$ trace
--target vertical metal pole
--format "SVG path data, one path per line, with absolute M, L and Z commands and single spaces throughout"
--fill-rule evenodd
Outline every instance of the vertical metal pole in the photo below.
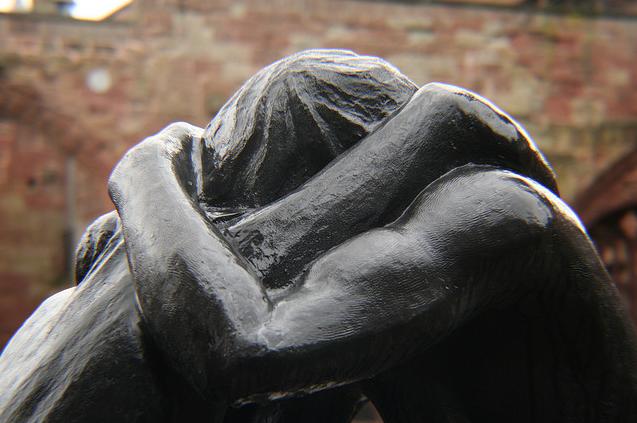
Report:
M 68 283 L 74 285 L 74 276 L 75 250 L 77 241 L 76 226 L 77 217 L 76 200 L 76 160 L 75 156 L 71 154 L 66 157 L 65 164 L 65 226 L 64 230 L 65 246 L 65 264 Z

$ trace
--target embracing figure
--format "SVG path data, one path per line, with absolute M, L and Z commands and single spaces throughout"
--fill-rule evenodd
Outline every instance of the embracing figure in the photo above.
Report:
M 291 56 L 262 69 L 231 98 L 205 130 L 183 123 L 174 124 L 130 150 L 115 168 L 108 183 L 116 210 L 98 219 L 86 231 L 77 252 L 77 285 L 46 300 L 15 335 L 0 358 L 0 422 L 130 422 L 137 421 L 280 422 L 349 422 L 365 396 L 376 405 L 385 422 L 637 422 L 637 347 L 634 333 L 613 286 L 578 218 L 560 199 L 552 170 L 525 131 L 503 111 L 474 93 L 445 84 L 429 84 L 419 88 L 385 61 L 340 50 L 314 50 Z

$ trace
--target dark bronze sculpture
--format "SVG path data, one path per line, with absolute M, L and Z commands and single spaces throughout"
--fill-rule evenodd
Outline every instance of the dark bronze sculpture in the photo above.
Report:
M 363 395 L 373 400 L 386 422 L 634 422 L 637 418 L 637 345 L 612 284 L 577 218 L 559 198 L 553 173 L 526 133 L 504 113 L 472 92 L 435 83 L 419 89 L 385 61 L 345 52 L 328 50 L 299 53 L 265 68 L 243 86 L 205 129 L 175 123 L 131 150 L 115 168 L 108 185 L 117 210 L 97 220 L 87 230 L 77 252 L 77 286 L 47 299 L 13 338 L 0 359 L 0 422 L 218 421 L 235 422 L 349 422 Z

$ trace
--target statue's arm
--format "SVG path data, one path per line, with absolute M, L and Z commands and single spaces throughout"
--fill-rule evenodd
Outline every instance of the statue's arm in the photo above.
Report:
M 208 222 L 198 206 L 190 158 L 193 141 L 199 141 L 201 129 L 185 124 L 173 124 L 156 137 L 148 138 L 126 154 L 114 170 L 109 181 L 109 190 L 123 224 L 123 230 L 130 268 L 135 280 L 138 299 L 148 328 L 161 350 L 167 353 L 175 366 L 194 386 L 203 389 L 215 384 L 211 379 L 218 370 L 226 367 L 225 360 L 239 348 L 227 334 L 242 334 L 265 320 L 271 308 L 263 289 L 241 257 L 235 253 L 214 225 Z
M 546 314 L 561 335 L 560 340 L 534 339 L 535 347 L 562 350 L 567 357 L 554 357 L 545 362 L 538 358 L 538 367 L 558 362 L 560 376 L 575 370 L 586 388 L 605 398 L 612 398 L 620 409 L 637 399 L 635 336 L 611 281 L 576 216 L 559 198 L 534 181 L 507 171 L 468 165 L 444 175 L 425 189 L 398 220 L 384 227 L 366 232 L 329 251 L 312 264 L 300 289 L 277 304 L 266 321 L 256 331 L 262 350 L 251 361 L 263 363 L 264 376 L 244 375 L 248 386 L 237 386 L 238 395 L 323 387 L 330 382 L 341 383 L 374 376 L 413 357 L 449 336 L 458 328 L 488 311 L 523 308 L 524 298 L 540 297 L 540 308 L 526 312 Z M 607 379 L 601 381 L 578 363 L 597 363 Z M 558 389 L 577 391 L 583 387 L 564 381 Z M 303 378 L 285 380 L 280 375 L 295 374 L 297 369 L 303 372 Z
M 432 83 L 420 88 L 404 106 L 366 137 L 333 161 L 322 171 L 293 192 L 228 227 L 227 234 L 263 278 L 266 287 L 275 286 L 293 277 L 319 254 L 372 227 L 382 226 L 396 219 L 426 186 L 448 171 L 468 163 L 491 165 L 510 170 L 535 180 L 557 194 L 554 174 L 532 140 L 517 123 L 491 103 L 472 92 L 448 85 Z M 266 250 L 268 254 L 251 254 L 255 251 Z
M 610 343 L 624 352 L 635 348 L 607 276 L 584 232 L 563 203 L 539 184 L 509 172 L 471 166 L 448 173 L 423 191 L 399 220 L 383 228 L 371 230 L 329 251 L 311 265 L 299 288 L 273 306 L 249 266 L 197 210 L 186 188 L 170 175 L 175 172 L 170 139 L 148 139 L 122 161 L 111 178 L 111 192 L 122 219 L 129 257 L 142 310 L 154 337 L 172 364 L 199 389 L 236 399 L 258 396 L 287 396 L 290 392 L 313 390 L 370 377 L 437 342 L 486 307 L 506 304 L 531 291 L 563 292 L 567 288 L 583 298 L 595 297 L 577 311 L 594 317 L 592 330 L 622 342 Z M 191 139 L 197 139 L 198 131 L 192 128 Z

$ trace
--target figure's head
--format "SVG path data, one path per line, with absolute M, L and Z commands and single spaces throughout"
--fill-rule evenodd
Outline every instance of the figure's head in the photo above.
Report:
M 217 205 L 254 207 L 268 203 L 290 192 L 326 166 L 333 159 L 368 134 L 389 115 L 406 103 L 418 87 L 390 64 L 379 58 L 359 55 L 343 50 L 309 50 L 285 58 L 263 69 L 244 84 L 241 88 L 222 108 L 205 129 L 204 176 L 204 194 Z

